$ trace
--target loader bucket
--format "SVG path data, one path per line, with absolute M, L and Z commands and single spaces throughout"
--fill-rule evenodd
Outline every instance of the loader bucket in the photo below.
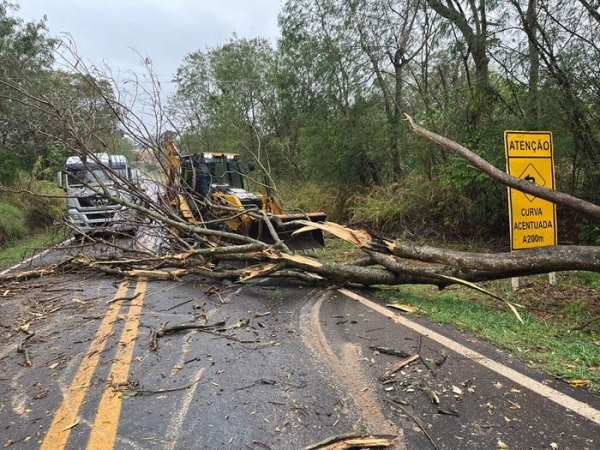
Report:
M 309 220 L 313 222 L 324 222 L 327 214 L 319 212 L 318 213 L 300 214 L 272 215 L 270 218 L 272 225 L 282 241 L 292 250 L 299 251 L 304 250 L 324 248 L 325 246 L 324 237 L 322 231 L 317 229 L 308 231 L 294 235 L 292 234 L 304 226 L 290 223 L 299 220 Z M 273 244 L 274 240 L 265 224 L 261 221 L 254 221 L 251 227 L 250 236 L 268 244 Z

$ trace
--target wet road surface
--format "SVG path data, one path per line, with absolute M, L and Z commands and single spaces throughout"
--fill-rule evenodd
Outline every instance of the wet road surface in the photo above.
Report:
M 221 284 L 190 276 L 181 282 L 127 281 L 95 274 L 66 274 L 4 286 L 0 314 L 0 445 L 22 449 L 301 449 L 324 439 L 353 431 L 395 435 L 397 449 L 592 449 L 600 447 L 600 403 L 598 398 L 571 387 L 523 364 L 509 354 L 451 329 L 395 313 L 363 293 L 317 289 L 300 284 L 259 279 L 247 284 Z M 379 352 L 378 347 L 393 348 L 407 354 L 421 357 L 387 378 L 382 375 L 405 357 Z M 198 328 L 176 329 L 181 325 L 192 325 Z

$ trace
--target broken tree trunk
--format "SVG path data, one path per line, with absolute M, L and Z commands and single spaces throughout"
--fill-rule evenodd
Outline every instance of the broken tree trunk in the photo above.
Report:
M 467 161 L 476 168 L 480 170 L 493 179 L 507 186 L 580 212 L 590 217 L 600 219 L 600 206 L 594 204 L 562 192 L 546 188 L 542 186 L 528 182 L 527 180 L 514 177 L 499 169 L 468 149 L 453 141 L 430 131 L 417 124 L 409 115 L 405 114 L 405 118 L 413 132 L 432 141 L 448 150 Z
M 68 270 L 92 270 L 123 277 L 142 277 L 150 279 L 177 280 L 189 274 L 219 280 L 246 281 L 259 277 L 276 277 L 295 278 L 304 282 L 341 285 L 354 284 L 367 286 L 380 285 L 428 284 L 442 288 L 457 283 L 473 287 L 472 283 L 511 277 L 572 270 L 586 270 L 600 272 L 600 247 L 560 246 L 524 250 L 516 253 L 484 253 L 462 252 L 413 244 L 376 235 L 365 230 L 355 230 L 333 223 L 316 223 L 309 221 L 298 221 L 288 223 L 304 226 L 295 233 L 323 230 L 349 242 L 364 252 L 365 257 L 353 262 L 331 262 L 313 256 L 293 254 L 281 245 L 275 230 L 270 230 L 275 244 L 270 245 L 240 234 L 218 230 L 198 221 L 191 223 L 165 202 L 145 196 L 140 202 L 122 203 L 146 218 L 142 226 L 163 230 L 163 236 L 175 243 L 170 249 L 176 254 L 159 254 L 146 248 L 136 253 L 112 243 L 102 242 L 119 250 L 118 256 L 107 256 L 104 252 L 80 254 L 57 266 L 37 269 L 26 272 L 1 276 L 0 281 L 6 283 Z M 536 186 L 510 176 L 491 165 L 469 150 L 450 140 L 424 129 L 407 116 L 407 120 L 414 132 L 439 144 L 463 158 L 475 167 L 500 182 L 523 191 L 577 210 L 591 217 L 600 218 L 600 207 L 565 194 Z M 235 261 L 236 267 L 225 266 L 226 261 Z M 263 213 L 262 218 L 268 227 L 270 219 Z M 239 210 L 233 209 L 231 214 L 239 214 Z

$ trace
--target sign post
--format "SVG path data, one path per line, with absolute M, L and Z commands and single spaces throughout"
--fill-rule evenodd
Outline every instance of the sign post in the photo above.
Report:
M 509 187 L 509 205 L 511 250 L 514 251 L 557 244 L 556 207 L 553 203 Z M 553 137 L 551 132 L 514 131 L 505 131 L 504 138 L 507 166 L 507 172 L 511 175 L 550 189 L 555 189 L 553 146 Z M 513 279 L 513 289 L 516 283 Z

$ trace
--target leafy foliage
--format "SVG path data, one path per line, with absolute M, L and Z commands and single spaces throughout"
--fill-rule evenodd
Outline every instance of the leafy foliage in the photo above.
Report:
M 600 37 L 598 15 L 576 0 L 485 2 L 475 9 L 465 0 L 442 2 L 435 0 L 285 0 L 280 15 L 281 39 L 275 44 L 261 38 L 245 39 L 234 36 L 226 43 L 188 54 L 174 76 L 177 90 L 169 103 L 183 152 L 222 151 L 241 153 L 242 160 L 257 163 L 272 187 L 306 184 L 306 195 L 316 196 L 302 203 L 323 203 L 324 193 L 349 198 L 333 202 L 336 216 L 366 221 L 387 228 L 436 224 L 452 234 L 502 235 L 506 230 L 506 192 L 476 171 L 408 132 L 401 118 L 406 111 L 426 127 L 466 146 L 499 168 L 504 167 L 503 130 L 553 130 L 558 188 L 594 201 L 600 196 L 597 187 L 600 180 Z M 0 4 L 0 98 L 0 183 L 15 183 L 16 166 L 47 180 L 69 153 L 79 148 L 130 151 L 131 143 L 123 138 L 122 116 L 129 112 L 121 110 L 111 81 L 94 71 L 56 70 L 52 64 L 58 43 L 47 34 L 44 21 L 28 24 L 15 16 L 16 8 L 4 0 Z M 581 230 L 581 237 L 593 242 L 595 224 Z M 72 138 L 72 129 L 79 130 L 79 140 Z M 323 192 L 313 189 L 319 183 Z M 254 182 L 262 185 L 261 175 Z
M 32 120 L 31 111 L 24 105 L 26 98 L 21 95 L 16 95 L 11 86 L 22 86 L 26 84 L 35 90 L 39 90 L 45 83 L 47 74 L 52 62 L 52 48 L 55 42 L 47 36 L 44 22 L 27 23 L 13 15 L 17 7 L 6 1 L 0 1 L 0 146 L 5 156 L 2 160 L 1 183 L 11 183 L 10 166 L 14 167 L 13 159 L 17 159 L 22 167 L 27 168 L 33 163 L 37 149 L 43 144 L 44 139 L 36 120 Z
M 120 144 L 123 134 L 118 127 L 120 110 L 115 109 L 113 87 L 109 81 L 90 72 L 54 68 L 53 63 L 61 43 L 48 36 L 44 21 L 27 23 L 15 16 L 18 7 L 5 1 L 0 2 L 0 92 L 0 147 L 5 156 L 0 163 L 0 182 L 7 185 L 13 182 L 17 167 L 31 172 L 35 167 L 39 175 L 52 179 L 58 160 L 83 147 L 88 147 L 98 151 L 110 151 Z M 19 164 L 14 165 L 15 158 Z

